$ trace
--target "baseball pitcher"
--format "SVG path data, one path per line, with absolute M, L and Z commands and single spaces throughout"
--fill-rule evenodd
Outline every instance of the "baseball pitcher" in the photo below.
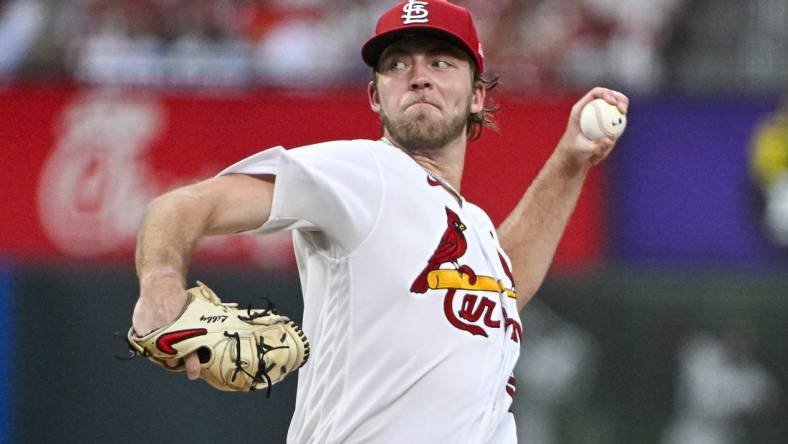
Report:
M 595 87 L 572 107 L 565 132 L 543 169 L 509 216 L 497 228 L 483 210 L 464 198 L 460 187 L 467 143 L 494 121 L 484 98 L 492 83 L 485 78 L 483 50 L 470 12 L 449 2 L 436 0 L 403 0 L 379 18 L 374 35 L 362 46 L 362 57 L 374 74 L 367 90 L 370 107 L 382 119 L 382 137 L 377 140 L 339 140 L 285 150 L 281 147 L 267 149 L 228 167 L 214 178 L 161 195 L 149 205 L 139 231 L 136 261 L 141 290 L 129 336 L 147 356 L 175 369 L 184 369 L 189 377 L 223 382 L 248 377 L 242 388 L 264 388 L 300 366 L 296 404 L 288 435 L 289 443 L 516 443 L 515 422 L 510 407 L 517 388 L 512 373 L 519 354 L 524 331 L 518 313 L 541 285 L 590 167 L 604 160 L 616 143 L 610 136 L 591 141 L 580 132 L 580 109 L 598 97 L 626 112 L 629 101 L 622 93 Z M 199 295 L 204 294 L 203 307 L 228 307 L 236 312 L 210 315 L 262 319 L 271 313 L 239 310 L 221 302 L 207 288 L 187 290 L 184 278 L 193 248 L 203 236 L 241 232 L 261 234 L 291 230 L 304 299 L 303 325 L 300 330 L 280 314 L 262 324 L 277 325 L 275 334 L 252 333 L 245 343 L 235 332 L 246 329 L 240 320 L 231 328 L 201 331 L 195 326 L 171 328 Z M 178 354 L 161 353 L 156 344 L 160 335 L 170 350 L 182 347 Z

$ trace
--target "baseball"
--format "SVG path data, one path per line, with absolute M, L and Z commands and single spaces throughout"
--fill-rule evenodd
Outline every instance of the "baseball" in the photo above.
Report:
M 623 133 L 627 122 L 626 115 L 621 113 L 615 105 L 612 105 L 600 98 L 593 100 L 584 106 L 581 112 L 580 121 L 581 130 L 584 136 L 592 140 L 598 139 L 607 136 L 616 139 Z

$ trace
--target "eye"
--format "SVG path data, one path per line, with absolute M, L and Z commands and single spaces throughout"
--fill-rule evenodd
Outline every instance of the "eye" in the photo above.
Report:
M 453 65 L 447 61 L 443 59 L 437 59 L 432 62 L 433 66 L 439 69 L 444 69 L 448 68 Z
M 405 68 L 405 64 L 402 60 L 398 59 L 394 59 L 390 61 L 389 65 L 389 69 L 397 71 L 397 70 L 401 70 Z

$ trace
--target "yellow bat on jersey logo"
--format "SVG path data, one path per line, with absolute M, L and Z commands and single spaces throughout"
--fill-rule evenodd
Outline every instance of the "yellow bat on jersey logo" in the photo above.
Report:
M 498 293 L 505 292 L 508 297 L 516 299 L 517 295 L 517 290 L 506 288 L 503 282 L 492 277 L 477 275 L 474 283 L 471 285 L 469 275 L 454 269 L 439 269 L 428 272 L 427 281 L 430 289 L 451 289 L 472 290 L 498 292 Z

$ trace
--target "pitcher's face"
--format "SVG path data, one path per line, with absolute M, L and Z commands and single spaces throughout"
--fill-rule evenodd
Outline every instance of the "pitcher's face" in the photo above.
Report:
M 372 109 L 380 114 L 384 129 L 384 135 L 400 145 L 411 150 L 428 150 L 440 148 L 458 137 L 464 136 L 469 115 L 481 111 L 484 95 L 484 88 L 473 84 L 473 65 L 468 56 L 460 49 L 443 40 L 427 37 L 407 37 L 393 43 L 386 48 L 379 59 L 375 82 L 371 82 L 369 92 Z

